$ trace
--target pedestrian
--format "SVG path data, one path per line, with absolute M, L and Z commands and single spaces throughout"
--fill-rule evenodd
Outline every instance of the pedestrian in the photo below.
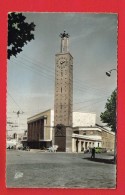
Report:
M 95 158 L 95 148 L 96 147 L 92 148 L 92 153 L 91 158 Z

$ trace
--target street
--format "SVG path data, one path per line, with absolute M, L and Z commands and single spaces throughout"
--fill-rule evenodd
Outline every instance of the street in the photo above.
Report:
M 35 150 L 31 151 L 27 151 L 7 150 L 7 170 L 6 177 L 7 187 L 37 187 L 42 188 L 47 187 L 54 188 L 115 188 L 116 184 L 116 165 L 112 164 L 91 161 L 87 159 L 92 154 L 74 153 L 56 153 L 36 151 Z M 103 158 L 109 158 L 114 157 L 107 154 L 96 154 L 96 157 Z

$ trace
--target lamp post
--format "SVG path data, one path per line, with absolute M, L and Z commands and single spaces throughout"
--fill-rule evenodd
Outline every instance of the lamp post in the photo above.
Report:
M 112 69 L 108 71 L 107 70 L 106 74 L 109 78 L 111 75 L 111 73 L 113 70 L 118 71 L 116 69 Z
M 117 139 L 116 140 L 117 133 L 117 129 L 116 127 L 115 135 L 114 148 L 114 163 L 116 163 L 117 150 L 116 147 L 117 143 L 116 145 Z M 117 69 L 112 69 L 108 71 L 107 70 L 106 74 L 109 78 L 111 76 L 111 72 L 115 70 L 117 73 Z

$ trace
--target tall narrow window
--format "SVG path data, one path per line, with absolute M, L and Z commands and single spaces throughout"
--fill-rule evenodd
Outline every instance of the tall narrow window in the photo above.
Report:
M 62 92 L 62 86 L 61 88 L 61 94 Z

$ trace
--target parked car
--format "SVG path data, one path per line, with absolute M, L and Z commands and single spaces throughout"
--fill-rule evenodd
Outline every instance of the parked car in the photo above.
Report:
M 16 145 L 10 145 L 6 147 L 8 148 L 6 149 L 16 149 Z
M 16 140 L 7 140 L 6 144 L 6 148 L 9 149 L 16 149 Z
M 87 149 L 83 152 L 86 153 L 90 153 L 90 149 Z
M 30 148 L 27 146 L 23 146 L 23 144 L 19 144 L 15 147 L 19 150 L 23 150 L 30 151 Z
M 50 152 L 56 152 L 58 148 L 58 146 L 56 145 L 54 145 L 46 149 Z
M 16 149 L 21 150 L 23 149 L 23 145 L 21 143 L 17 145 L 16 148 Z
M 95 150 L 96 153 L 103 153 L 107 152 L 106 148 L 96 147 Z
M 25 146 L 24 145 L 23 150 L 30 151 L 30 147 L 29 146 Z

